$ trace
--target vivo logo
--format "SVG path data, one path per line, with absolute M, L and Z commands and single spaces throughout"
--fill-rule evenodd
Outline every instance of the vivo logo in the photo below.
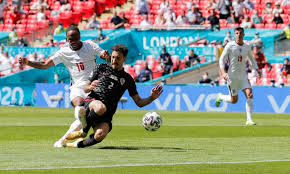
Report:
M 223 112 L 228 111 L 241 112 L 245 112 L 245 105 L 244 100 L 239 102 L 233 106 L 228 106 L 228 102 L 222 102 L 221 106 L 217 108 L 215 104 L 217 93 L 211 93 L 209 92 L 201 93 L 197 90 L 191 91 L 182 92 L 182 87 L 175 87 L 174 92 L 170 92 L 160 98 L 156 99 L 154 102 L 154 109 L 159 110 L 194 111 L 202 111 L 202 110 L 206 111 Z M 279 96 L 279 95 L 275 97 L 271 94 L 265 95 L 257 94 L 254 99 L 254 112 L 264 112 L 285 113 L 289 113 L 288 107 L 290 103 L 290 95 L 282 96 L 284 97 Z M 196 93 L 199 93 L 197 96 Z M 240 96 L 243 97 L 245 96 Z
M 64 90 L 57 91 L 57 93 L 51 94 L 49 95 L 46 90 L 41 90 L 42 97 L 43 97 L 45 101 L 47 106 L 50 107 L 56 107 L 60 106 L 60 102 L 64 101 L 64 106 L 61 107 L 69 108 L 70 106 L 70 98 L 69 89 L 69 85 L 65 85 L 64 88 Z
M 223 105 L 217 108 L 217 107 L 210 104 L 215 102 L 217 94 L 211 94 L 205 95 L 207 94 L 201 94 L 196 98 L 192 98 L 186 93 L 182 93 L 180 87 L 176 87 L 175 89 L 175 93 L 170 93 L 166 96 L 165 100 L 162 104 L 159 99 L 154 100 L 155 105 L 158 110 L 172 110 L 180 111 L 181 109 L 181 102 L 182 100 L 185 104 L 188 111 L 199 111 L 202 103 L 204 102 L 205 107 L 206 111 L 224 112 L 227 108 L 227 103 L 223 101 Z M 168 108 L 171 102 L 175 102 L 175 108 Z
M 283 101 L 281 106 L 278 106 L 278 105 L 274 97 L 275 96 L 269 95 L 267 97 L 269 101 L 270 102 L 273 109 L 275 113 L 284 113 L 289 104 L 290 100 L 290 95 L 286 96 L 286 97 Z

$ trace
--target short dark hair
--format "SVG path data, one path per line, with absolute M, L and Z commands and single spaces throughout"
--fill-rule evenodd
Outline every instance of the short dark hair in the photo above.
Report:
M 66 35 L 69 31 L 77 31 L 80 35 L 80 31 L 78 27 L 74 25 L 72 25 L 68 27 L 66 31 Z
M 128 48 L 125 46 L 121 44 L 117 44 L 117 45 L 112 46 L 112 51 L 121 52 L 122 53 L 124 57 L 126 57 L 128 53 Z
M 244 32 L 244 28 L 240 27 L 236 27 L 234 30 L 236 31 L 241 30 Z

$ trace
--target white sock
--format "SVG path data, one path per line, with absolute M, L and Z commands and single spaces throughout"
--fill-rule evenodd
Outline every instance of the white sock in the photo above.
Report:
M 65 134 L 62 138 L 61 137 L 59 141 L 63 141 L 68 135 L 69 134 L 74 131 L 80 130 L 81 124 L 79 120 L 75 120 L 70 126 L 69 130 L 65 133 Z
M 231 96 L 229 95 L 221 95 L 220 97 L 223 101 L 227 102 L 231 102 Z
M 79 121 L 79 115 L 78 117 L 79 111 L 82 106 L 76 106 L 74 110 L 74 115 L 77 121 L 78 119 Z
M 246 109 L 247 121 L 252 121 L 252 117 L 253 107 L 253 99 L 247 99 L 246 102 Z

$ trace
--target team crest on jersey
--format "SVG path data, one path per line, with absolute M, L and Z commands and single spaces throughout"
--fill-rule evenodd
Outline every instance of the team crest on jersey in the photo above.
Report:
M 125 82 L 125 79 L 123 78 L 122 79 L 121 77 L 120 82 L 122 86 Z

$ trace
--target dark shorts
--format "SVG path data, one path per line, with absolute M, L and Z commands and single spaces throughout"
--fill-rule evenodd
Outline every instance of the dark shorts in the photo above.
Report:
M 91 120 L 87 123 L 94 129 L 98 124 L 103 123 L 108 123 L 109 127 L 109 133 L 112 129 L 112 118 L 115 112 L 116 111 L 112 111 L 112 110 L 107 104 L 103 102 L 105 105 L 107 110 L 106 111 L 101 117 L 100 115 L 100 119 L 96 120 Z M 98 99 L 90 98 L 86 98 L 85 100 L 84 98 L 83 105 L 86 110 L 86 115 L 87 117 L 90 112 L 89 106 L 92 101 L 96 100 Z M 88 122 L 88 119 L 87 120 Z

